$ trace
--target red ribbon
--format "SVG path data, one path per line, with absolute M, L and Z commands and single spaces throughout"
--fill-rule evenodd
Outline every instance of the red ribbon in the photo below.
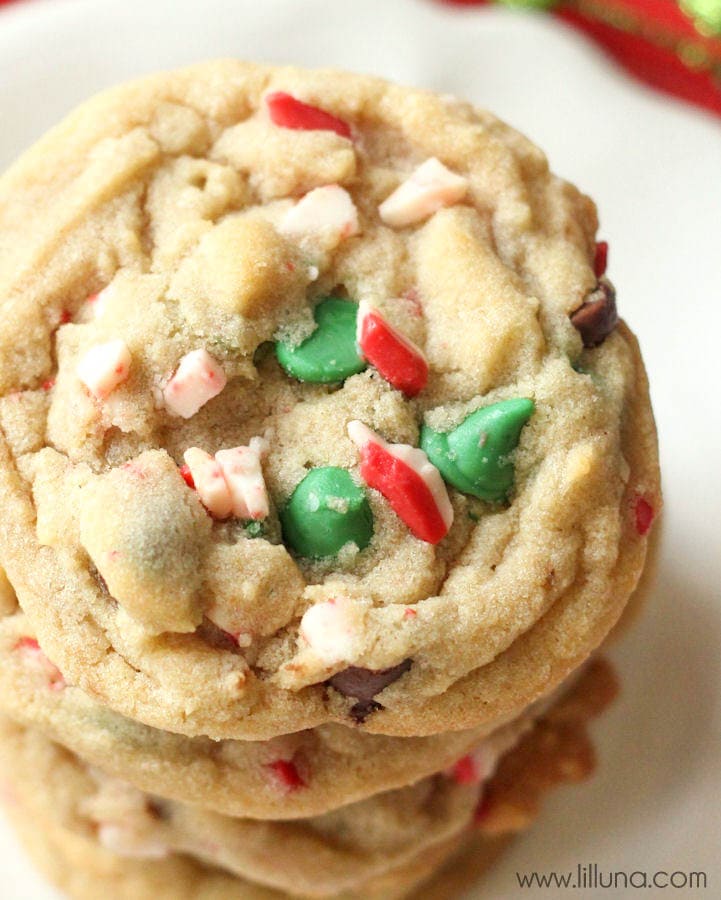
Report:
M 721 115 L 721 37 L 702 33 L 690 16 L 683 12 L 676 0 L 561 0 L 550 10 L 553 15 L 582 31 L 602 46 L 632 75 L 660 90 Z M 449 5 L 485 5 L 488 0 L 440 0 Z

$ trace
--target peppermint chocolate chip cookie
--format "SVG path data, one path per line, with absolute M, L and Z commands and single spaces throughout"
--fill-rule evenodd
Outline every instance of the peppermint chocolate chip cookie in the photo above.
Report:
M 173 897 L 183 897 L 185 889 L 172 874 L 175 865 L 180 873 L 186 865 L 209 867 L 285 891 L 282 896 L 399 897 L 441 863 L 465 838 L 472 824 L 487 840 L 525 828 L 536 814 L 540 795 L 556 784 L 582 779 L 593 769 L 593 753 L 585 732 L 586 722 L 606 705 L 616 689 L 608 667 L 595 662 L 568 693 L 549 708 L 534 725 L 496 742 L 493 751 L 488 744 L 458 761 L 448 772 L 404 790 L 392 792 L 328 815 L 289 824 L 232 819 L 141 792 L 126 783 L 103 774 L 35 730 L 0 720 L 0 754 L 4 771 L 13 773 L 12 782 L 3 786 L 3 796 L 15 818 L 33 817 L 36 835 L 73 835 L 72 840 L 95 841 L 99 852 L 122 858 L 129 873 L 135 872 L 141 859 L 148 872 L 168 870 L 168 888 Z M 76 879 L 83 881 L 94 869 L 83 853 Z M 278 865 L 277 846 L 283 846 L 283 866 Z
M 442 770 L 454 770 L 460 759 L 484 761 L 480 768 L 468 761 L 460 766 L 478 775 L 546 715 L 550 704 L 558 704 L 554 697 L 537 702 L 516 719 L 486 736 L 477 731 L 448 733 L 426 738 L 392 738 L 367 734 L 332 724 L 262 742 L 236 741 L 217 742 L 160 731 L 120 716 L 65 682 L 59 670 L 44 656 L 21 614 L 0 623 L 0 712 L 71 750 L 89 764 L 114 777 L 128 781 L 141 790 L 228 816 L 283 820 L 319 815 L 382 792 L 411 785 Z M 573 686 L 563 685 L 560 690 L 574 691 Z
M 643 366 L 634 337 L 617 317 L 615 290 L 606 278 L 592 201 L 550 173 L 543 154 L 506 124 L 461 102 L 359 76 L 222 62 L 157 76 L 111 91 L 87 103 L 33 148 L 0 181 L 0 479 L 5 517 L 0 557 L 44 651 L 66 680 L 128 718 L 190 736 L 261 740 L 333 722 L 380 734 L 404 736 L 491 727 L 519 713 L 586 659 L 616 622 L 642 571 L 650 523 L 660 508 L 656 439 Z
M 160 859 L 182 854 L 255 883 L 292 895 L 334 897 L 357 889 L 414 862 L 422 853 L 447 844 L 470 825 L 479 800 L 480 783 L 464 783 L 442 775 L 401 790 L 380 795 L 336 812 L 292 823 L 278 823 L 225 817 L 205 810 L 142 793 L 130 785 L 95 770 L 37 732 L 6 724 L 0 753 L 4 753 L 4 771 L 13 771 L 16 787 L 35 783 L 36 801 L 45 818 L 57 819 L 61 826 L 97 838 L 105 848 L 132 859 Z M 278 847 L 283 847 L 283 865 L 279 865 Z
M 217 741 L 162 731 L 119 715 L 76 687 L 67 684 L 58 669 L 44 656 L 23 614 L 17 614 L 0 622 L 0 710 L 15 720 L 41 732 L 105 772 L 170 799 L 197 804 L 224 815 L 281 820 L 317 815 L 385 791 L 411 784 L 447 768 L 479 745 L 483 735 L 479 730 L 454 732 L 421 738 L 395 738 L 364 733 L 334 723 L 264 741 Z

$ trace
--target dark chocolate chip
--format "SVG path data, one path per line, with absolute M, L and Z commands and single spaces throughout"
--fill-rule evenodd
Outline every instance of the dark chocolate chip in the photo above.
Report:
M 343 696 L 350 697 L 358 701 L 351 709 L 351 715 L 358 721 L 363 721 L 369 714 L 383 707 L 372 699 L 389 685 L 397 680 L 411 668 L 412 659 L 407 659 L 395 666 L 379 670 L 372 670 L 359 667 L 350 667 L 338 673 L 329 679 L 329 684 Z
M 150 817 L 159 821 L 163 821 L 170 818 L 170 814 L 168 806 L 164 801 L 154 798 L 147 798 L 145 802 L 145 808 L 147 813 Z
M 374 700 L 364 701 L 354 704 L 349 711 L 351 716 L 357 723 L 362 724 L 369 715 L 376 710 L 383 709 L 382 705 Z
M 582 338 L 584 347 L 591 348 L 599 346 L 618 324 L 618 317 L 616 305 L 616 293 L 614 287 L 608 279 L 602 277 L 598 282 L 596 289 L 586 297 L 585 301 L 570 317 L 572 325 L 579 331 Z
M 204 618 L 202 622 L 195 631 L 196 635 L 210 645 L 217 649 L 232 652 L 239 652 L 239 648 L 237 640 L 230 634 L 220 628 L 207 618 Z

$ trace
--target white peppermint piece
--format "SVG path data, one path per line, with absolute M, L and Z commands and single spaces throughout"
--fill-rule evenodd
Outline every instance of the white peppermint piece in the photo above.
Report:
M 190 471 L 196 489 L 204 505 L 214 517 L 220 519 L 227 518 L 233 510 L 233 500 L 220 463 L 200 448 L 192 447 L 185 450 L 184 459 Z
M 131 355 L 127 346 L 124 341 L 119 339 L 96 345 L 88 350 L 77 364 L 76 373 L 81 382 L 85 385 L 93 396 L 100 400 L 105 399 L 117 387 L 128 378 L 131 364 Z
M 187 419 L 196 414 L 201 407 L 221 392 L 226 385 L 227 380 L 223 367 L 202 347 L 189 353 L 182 357 L 176 371 L 163 390 L 163 396 L 166 407 L 173 413 Z
M 362 613 L 353 601 L 343 596 L 324 602 L 320 602 L 309 608 L 303 616 L 300 623 L 300 634 L 314 654 L 326 665 L 335 665 L 342 662 L 352 662 L 357 654 L 359 639 L 362 629 Z
M 111 296 L 113 289 L 112 283 L 96 293 L 89 295 L 79 309 L 75 321 L 86 323 L 100 318 L 104 313 L 107 303 Z
M 161 859 L 167 857 L 170 849 L 162 842 L 137 834 L 131 826 L 107 822 L 99 824 L 97 831 L 99 843 L 104 847 L 119 856 L 138 859 Z
M 86 302 L 91 309 L 92 314 L 92 318 L 96 319 L 103 315 L 107 304 L 110 299 L 113 292 L 113 284 L 107 286 L 97 293 L 88 297 Z
M 311 190 L 287 212 L 280 224 L 281 233 L 295 239 L 307 236 L 321 236 L 331 246 L 337 246 L 342 240 L 358 233 L 359 227 L 357 210 L 349 193 L 338 185 L 328 185 Z
M 494 774 L 502 757 L 515 747 L 520 741 L 523 736 L 531 730 L 542 709 L 537 708 L 519 717 L 494 731 L 470 751 L 467 756 L 472 762 L 476 783 L 482 783 L 488 781 Z
M 261 465 L 261 457 L 264 449 L 261 440 L 253 438 L 247 447 L 242 446 L 218 451 L 215 458 L 220 465 L 231 495 L 233 515 L 239 518 L 256 520 L 265 518 L 269 513 L 268 496 Z
M 464 198 L 468 188 L 467 179 L 452 172 L 435 157 L 431 157 L 418 167 L 379 207 L 379 213 L 383 222 L 393 227 L 402 227 L 422 221 L 443 207 L 451 206 Z
M 422 480 L 431 494 L 445 525 L 449 530 L 453 522 L 454 512 L 445 484 L 439 471 L 430 461 L 423 450 L 406 444 L 392 444 L 387 442 L 379 435 L 359 420 L 352 420 L 347 427 L 348 435 L 361 451 L 368 443 L 374 443 L 379 445 L 387 452 L 415 471 Z

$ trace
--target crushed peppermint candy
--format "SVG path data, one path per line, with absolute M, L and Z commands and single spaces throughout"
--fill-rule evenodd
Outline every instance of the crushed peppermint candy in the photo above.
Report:
M 162 859 L 168 856 L 170 851 L 167 845 L 158 840 L 141 837 L 131 825 L 112 822 L 102 822 L 98 824 L 97 833 L 99 843 L 106 849 L 119 856 L 128 858 L 153 860 Z
M 236 518 L 258 520 L 268 516 L 269 510 L 268 496 L 261 466 L 261 458 L 266 449 L 265 442 L 259 438 L 252 438 L 248 447 L 239 447 L 218 451 L 215 458 L 221 466 L 232 500 L 232 513 Z
M 200 408 L 222 391 L 227 382 L 225 373 L 219 362 L 203 348 L 188 353 L 182 357 L 175 373 L 168 382 L 163 390 L 163 396 L 166 406 L 170 412 L 187 419 L 196 414 Z
M 232 516 L 242 519 L 260 520 L 268 516 L 269 510 L 268 496 L 261 466 L 261 459 L 266 450 L 266 443 L 262 438 L 251 438 L 249 446 L 232 448 L 218 451 L 214 457 L 197 447 L 188 448 L 184 454 L 185 466 L 181 467 L 180 473 L 188 485 L 197 491 L 203 503 L 214 518 L 223 519 Z
M 451 768 L 450 773 L 455 782 L 461 785 L 475 785 L 480 783 L 482 778 L 473 756 L 469 754 L 458 760 Z
M 409 397 L 413 397 L 420 393 L 427 384 L 429 368 L 425 357 L 421 350 L 390 324 L 380 312 L 364 300 L 359 305 L 357 323 L 357 342 L 365 359 L 374 366 L 389 383 Z
M 113 289 L 112 285 L 108 285 L 100 291 L 88 296 L 85 302 L 85 309 L 88 314 L 86 318 L 96 319 L 103 315 L 108 300 Z
M 128 347 L 122 339 L 117 339 L 106 343 L 96 345 L 90 348 L 79 361 L 76 370 L 77 376 L 95 398 L 99 400 L 105 399 L 121 384 L 128 379 L 131 362 L 131 357 Z
M 453 521 L 453 509 L 444 483 L 438 470 L 429 460 L 424 451 L 406 444 L 390 444 L 357 419 L 348 424 L 348 434 L 361 451 L 360 475 L 368 485 L 382 493 L 397 514 L 417 538 L 435 545 L 447 534 Z
M 422 221 L 443 207 L 454 205 L 464 198 L 468 189 L 467 179 L 452 172 L 435 157 L 431 157 L 418 167 L 379 207 L 379 214 L 384 223 L 393 227 L 404 227 Z
M 270 763 L 266 764 L 266 768 L 272 773 L 274 779 L 286 793 L 290 793 L 308 786 L 306 782 L 300 774 L 295 764 L 292 760 L 279 759 Z
M 608 242 L 602 241 L 595 244 L 594 269 L 594 273 L 597 278 L 602 277 L 606 272 L 608 264 L 608 257 L 609 247 Z
M 491 735 L 487 740 L 482 742 L 465 756 L 461 758 L 447 770 L 446 774 L 459 784 L 464 785 L 479 785 L 490 778 L 494 773 L 500 756 L 514 745 L 517 740 L 517 734 L 511 729 L 501 730 L 495 735 Z M 499 737 L 498 746 L 496 746 L 497 737 Z
M 359 231 L 359 223 L 357 209 L 349 193 L 338 185 L 327 185 L 315 189 L 304 195 L 285 215 L 279 226 L 281 233 L 291 238 L 301 238 L 307 235 L 319 235 L 325 238 L 335 247 L 344 239 L 356 235 Z
M 192 447 L 185 450 L 184 457 L 193 485 L 205 507 L 214 518 L 223 519 L 231 515 L 233 508 L 233 500 L 220 463 L 209 454 L 197 447 Z
M 300 623 L 300 635 L 320 660 L 329 665 L 353 661 L 357 646 L 357 637 L 362 625 L 362 612 L 350 598 L 340 597 L 314 604 L 304 614 Z
M 47 680 L 49 688 L 54 691 L 62 690 L 66 685 L 65 679 L 60 671 L 45 654 L 42 650 L 37 639 L 29 636 L 23 636 L 18 639 L 14 646 L 15 650 L 21 652 L 27 660 L 42 670 Z
M 331 130 L 340 136 L 348 139 L 352 138 L 350 126 L 343 120 L 324 110 L 304 102 L 285 92 L 279 91 L 266 94 L 265 103 L 271 120 L 274 124 L 285 128 L 297 130 Z
M 643 497 L 638 497 L 635 504 L 635 520 L 636 530 L 639 536 L 645 536 L 649 532 L 655 516 L 654 510 L 650 503 Z

